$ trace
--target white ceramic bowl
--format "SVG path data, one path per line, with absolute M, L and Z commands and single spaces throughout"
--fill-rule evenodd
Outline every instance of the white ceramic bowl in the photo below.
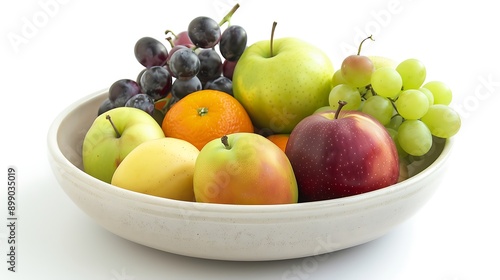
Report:
M 402 182 L 386 188 L 360 195 L 324 201 L 284 205 L 260 205 L 256 206 L 208 204 L 178 201 L 151 196 L 122 189 L 95 179 L 82 171 L 81 147 L 85 134 L 96 115 L 96 110 L 108 92 L 102 90 L 74 103 L 63 111 L 54 121 L 48 133 L 49 160 L 55 176 L 66 193 L 80 208 L 100 225 L 115 234 L 131 241 L 164 251 L 182 255 L 209 259 L 249 261 L 276 260 L 311 256 L 335 251 L 364 243 L 382 236 L 417 212 L 434 193 L 445 173 L 446 162 L 453 142 L 447 139 L 431 149 L 432 156 L 412 164 L 410 171 L 414 176 Z

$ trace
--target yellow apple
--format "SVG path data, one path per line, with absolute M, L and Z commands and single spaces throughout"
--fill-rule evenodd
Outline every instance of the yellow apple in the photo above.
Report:
M 110 184 L 126 189 L 155 196 L 186 201 L 194 201 L 193 182 L 193 177 L 195 162 L 198 155 L 199 151 L 195 146 L 184 140 L 168 137 L 158 139 L 145 142 L 138 146 L 128 154 L 116 170 Z

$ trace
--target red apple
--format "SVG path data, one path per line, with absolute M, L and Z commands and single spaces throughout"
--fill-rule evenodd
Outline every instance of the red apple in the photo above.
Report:
M 399 159 L 395 144 L 385 127 L 372 117 L 359 111 L 340 111 L 346 102 L 339 102 L 340 105 L 336 112 L 332 111 L 319 112 L 309 116 L 299 122 L 290 135 L 285 151 L 290 161 L 296 176 L 299 190 L 299 201 L 303 202 L 323 200 L 344 197 L 364 193 L 385 187 L 397 183 L 399 175 Z

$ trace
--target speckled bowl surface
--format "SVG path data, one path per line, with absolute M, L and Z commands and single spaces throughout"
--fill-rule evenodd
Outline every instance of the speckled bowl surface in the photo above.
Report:
M 81 147 L 84 137 L 94 118 L 99 104 L 106 98 L 107 90 L 101 90 L 78 101 L 62 111 L 54 121 L 48 133 L 49 161 L 55 175 L 63 190 L 76 205 L 100 225 L 116 235 L 137 243 L 168 252 L 193 257 L 222 260 L 249 261 L 277 260 L 311 256 L 335 251 L 354 246 L 379 238 L 416 213 L 433 195 L 445 173 L 447 159 L 454 141 L 448 140 L 436 144 L 431 151 L 431 155 L 423 160 L 413 162 L 409 169 L 412 177 L 392 186 L 360 195 L 324 201 L 283 205 L 260 205 L 256 206 L 209 204 L 171 200 L 138 193 L 119 188 L 95 179 L 82 171 Z

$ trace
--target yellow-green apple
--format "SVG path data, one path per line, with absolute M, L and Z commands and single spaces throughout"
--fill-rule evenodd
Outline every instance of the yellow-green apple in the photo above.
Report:
M 271 141 L 258 134 L 241 132 L 227 135 L 219 139 L 215 139 L 205 145 L 200 152 L 196 161 L 193 181 L 195 197 L 197 202 L 229 204 L 251 204 L 255 205 L 266 204 L 279 204 L 296 203 L 298 198 L 297 184 L 293 170 L 288 159 L 283 151 Z
M 96 118 L 86 134 L 83 142 L 82 151 L 83 168 L 86 173 L 105 182 L 110 183 L 112 176 L 116 169 L 128 153 L 140 144 L 146 141 L 165 137 L 165 136 L 160 126 L 154 118 L 143 110 L 131 107 L 119 107 L 110 110 L 100 115 Z
M 114 173 L 110 184 L 126 189 L 142 193 L 160 197 L 188 201 L 194 201 L 193 182 L 193 178 L 195 163 L 199 150 L 192 144 L 184 140 L 168 137 L 166 137 L 144 142 L 131 151 L 123 160 Z
M 321 49 L 297 38 L 287 37 L 283 38 L 258 41 L 247 48 L 237 62 L 233 75 L 233 93 L 236 99 L 243 105 L 250 116 L 255 126 L 261 129 L 270 130 L 275 133 L 290 133 L 297 123 L 320 107 L 328 105 L 328 95 L 332 87 L 332 77 L 334 73 L 334 69 L 330 59 Z
M 299 201 L 304 202 L 331 199 L 364 193 L 385 187 L 397 183 L 399 175 L 399 163 L 398 154 L 393 140 L 385 128 L 374 118 L 359 111 L 341 111 L 343 102 L 338 103 L 342 103 L 336 111 L 322 112 L 311 115 L 300 122 L 291 133 L 285 150 L 295 172 L 299 190 Z

